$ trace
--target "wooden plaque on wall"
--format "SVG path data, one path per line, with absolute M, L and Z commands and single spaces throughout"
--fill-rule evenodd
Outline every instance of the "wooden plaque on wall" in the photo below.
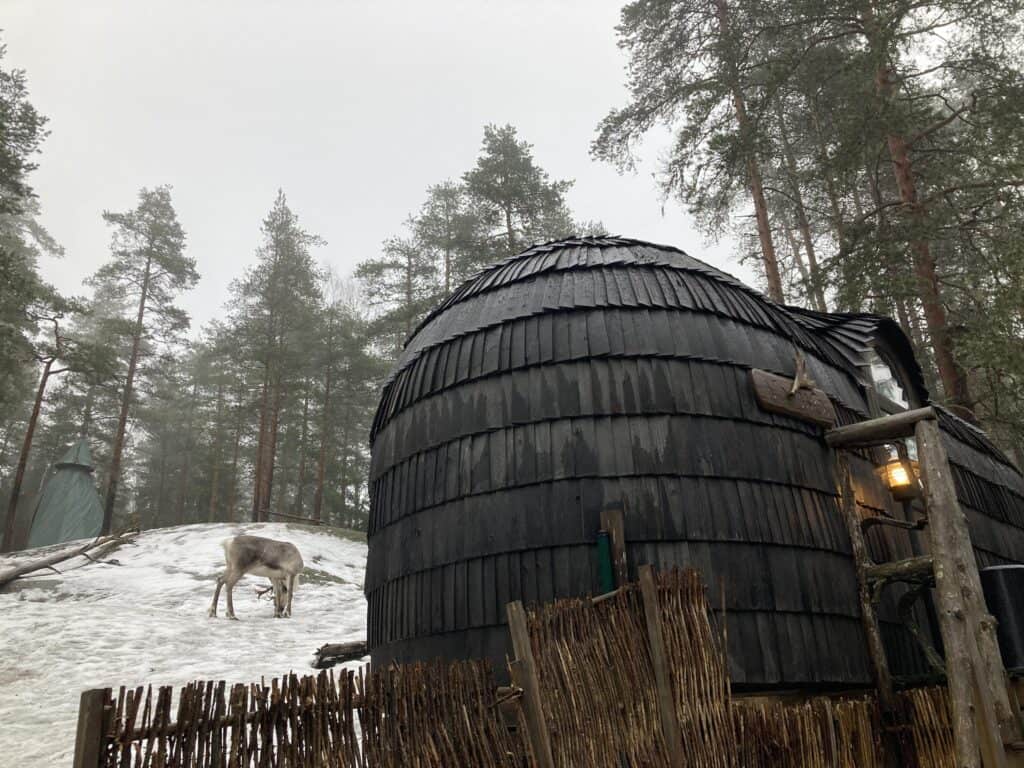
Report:
M 819 388 L 800 388 L 794 393 L 790 393 L 793 383 L 791 379 L 758 369 L 751 369 L 751 376 L 756 398 L 762 409 L 815 423 L 823 427 L 832 427 L 836 421 L 835 409 L 826 393 Z

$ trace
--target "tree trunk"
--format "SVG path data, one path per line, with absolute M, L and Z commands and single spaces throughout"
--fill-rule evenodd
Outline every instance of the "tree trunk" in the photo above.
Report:
M 928 358 L 929 346 L 926 341 L 925 335 L 921 326 L 919 313 L 916 306 L 912 303 L 910 308 L 909 317 L 910 326 L 912 330 L 911 338 L 914 343 L 920 357 L 925 363 L 922 367 L 927 388 L 933 396 L 937 395 L 938 388 L 935 367 Z
M 208 522 L 212 523 L 216 521 L 216 509 L 219 492 L 220 460 L 220 446 L 222 438 L 223 394 L 223 384 L 218 382 L 217 395 L 216 418 L 214 442 L 211 451 L 211 489 L 208 512 Z
M 341 514 L 343 520 L 347 517 L 348 511 L 346 496 L 347 483 L 346 483 L 348 463 L 347 460 L 348 449 L 349 419 L 349 408 L 345 407 L 345 412 L 344 427 L 342 431 L 340 466 L 340 470 L 339 474 L 343 482 L 340 495 L 341 505 Z
M 798 228 L 802 237 L 804 249 L 807 256 L 808 286 L 808 295 L 817 311 L 827 312 L 823 287 L 814 244 L 798 178 L 796 163 L 785 122 L 781 103 L 776 100 L 776 109 L 788 178 L 792 194 Z
M 505 208 L 504 213 L 505 217 L 507 241 L 508 241 L 509 255 L 513 255 L 516 251 L 515 237 L 510 208 Z
M 261 401 L 259 418 L 258 435 L 254 465 L 252 516 L 253 522 L 259 522 L 259 515 L 262 504 L 261 494 L 262 490 L 262 476 L 264 465 L 264 455 L 268 420 L 270 364 L 268 359 L 264 365 L 264 374 L 261 391 Z
M 824 180 L 826 192 L 830 207 L 833 225 L 840 248 L 842 248 L 845 237 L 845 225 L 837 191 L 835 187 L 835 183 L 828 169 L 828 154 L 820 121 L 820 116 L 817 103 L 815 100 L 812 110 L 812 119 L 818 144 L 819 154 L 820 174 Z
M 746 110 L 745 98 L 741 88 L 734 61 L 724 61 L 730 80 L 729 86 L 731 90 L 738 128 L 743 142 L 746 155 L 749 185 L 754 207 L 769 298 L 775 302 L 780 303 L 784 301 L 781 278 L 771 231 L 760 168 L 751 144 L 752 133 Z M 726 39 L 730 36 L 728 11 L 726 0 L 714 0 L 718 18 L 720 38 Z
M 1 551 L 10 551 L 14 545 L 17 508 L 31 447 L 47 384 L 54 360 L 53 358 L 47 358 L 40 378 L 32 411 L 26 428 L 18 463 L 12 483 L 12 487 Z
M 11 445 L 12 435 L 14 428 L 14 420 L 9 420 L 4 427 L 2 447 L 0 445 L 0 465 L 7 466 L 7 453 Z M 2 536 L 0 536 L 0 551 L 2 551 Z
M 300 516 L 303 509 L 303 501 L 306 470 L 306 460 L 308 429 L 309 397 L 309 384 L 307 380 L 304 390 L 302 422 L 299 445 L 299 459 L 297 477 L 297 487 L 294 508 L 294 514 Z
M 175 515 L 177 525 L 184 524 L 184 515 L 190 478 L 193 444 L 193 428 L 195 404 L 198 393 L 198 382 L 194 379 L 191 396 L 192 400 L 189 407 L 186 429 L 186 437 L 184 454 L 184 464 L 180 481 Z
M 94 386 L 89 386 L 86 392 L 85 401 L 83 405 L 80 433 L 83 437 L 87 436 L 91 430 L 93 418 L 94 390 Z
M 316 488 L 314 496 L 313 520 L 321 521 L 324 490 L 330 419 L 331 391 L 332 382 L 331 369 L 328 365 L 325 375 L 325 390 L 322 410 L 320 444 L 318 460 Z
M 949 328 L 946 310 L 943 304 L 934 255 L 928 238 L 920 234 L 910 242 L 913 265 L 928 332 L 931 339 L 936 364 L 946 397 L 968 415 L 973 405 L 966 373 L 955 359 L 953 338 Z M 902 133 L 890 131 L 887 136 L 887 144 L 894 175 L 901 199 L 909 213 L 918 232 L 922 232 L 926 224 L 924 210 L 918 199 L 915 175 L 906 138 Z M 881 64 L 876 73 L 876 90 L 885 101 L 890 101 L 894 89 L 893 72 L 887 64 Z
M 451 248 L 450 244 L 446 244 L 444 255 L 444 263 L 443 267 L 444 271 L 444 291 L 446 296 L 450 293 L 451 283 Z
M 7 453 L 10 446 L 12 434 L 14 427 L 14 421 L 12 420 L 7 422 L 4 428 L 2 445 L 0 445 L 0 465 L 7 465 Z
M 144 319 L 151 275 L 152 257 L 147 255 L 136 321 L 132 339 L 132 346 L 121 407 L 113 445 L 101 534 L 106 536 L 110 532 L 117 495 L 127 423 L 144 326 Z
M 414 313 L 413 308 L 414 304 L 413 287 L 413 256 L 410 246 L 406 250 L 405 289 L 405 305 L 406 309 L 405 328 L 405 336 L 407 340 L 412 333 Z M 401 346 L 398 350 L 400 354 Z
M 164 428 L 160 434 L 160 469 L 157 489 L 156 502 L 153 510 L 150 527 L 157 527 L 164 522 L 163 509 L 165 498 L 164 494 L 167 476 L 167 456 L 169 451 L 168 446 L 167 432 Z
M 904 333 L 913 344 L 914 341 L 908 313 L 905 300 L 901 295 L 894 298 L 894 305 L 897 319 Z M 915 357 L 917 352 L 915 345 Z
M 805 295 L 809 299 L 811 304 L 815 304 L 811 291 L 811 277 L 801 252 L 801 247 L 793 232 L 789 222 L 783 223 L 783 229 L 790 247 L 794 263 L 801 277 L 801 280 L 805 288 Z
M 240 385 L 235 426 L 232 459 L 231 481 L 227 509 L 227 516 L 234 522 L 238 485 L 238 467 L 244 410 L 242 405 L 244 394 Z
M 269 418 L 269 422 L 265 444 L 263 467 L 261 473 L 261 481 L 260 504 L 258 520 L 262 522 L 268 521 L 273 487 L 273 477 L 276 459 L 276 451 L 279 423 L 282 388 L 280 377 L 275 377 L 273 402 Z

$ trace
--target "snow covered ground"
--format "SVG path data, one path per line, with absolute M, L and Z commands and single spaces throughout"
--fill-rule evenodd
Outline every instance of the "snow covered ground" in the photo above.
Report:
M 0 594 L 0 767 L 39 768 L 71 764 L 79 695 L 86 688 L 141 684 L 180 685 L 199 678 L 247 683 L 288 673 L 309 674 L 312 654 L 321 644 L 365 638 L 366 611 L 362 588 L 366 556 L 366 542 L 359 534 L 287 524 L 270 523 L 246 525 L 220 524 L 185 526 L 148 531 L 108 556 L 122 565 L 87 564 L 83 557 L 57 565 L 62 575 L 47 572 L 15 582 Z M 270 594 L 256 600 L 255 585 L 266 586 L 268 580 L 246 577 L 235 587 L 235 608 L 240 621 L 225 620 L 222 592 L 219 619 L 207 618 L 216 576 L 224 566 L 222 540 L 242 532 L 293 542 L 299 549 L 307 566 L 295 595 L 292 619 L 274 620 Z M 65 545 L 0 556 L 0 570 Z

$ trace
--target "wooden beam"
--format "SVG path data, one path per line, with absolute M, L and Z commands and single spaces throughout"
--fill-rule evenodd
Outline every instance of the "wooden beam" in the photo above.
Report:
M 879 582 L 885 583 L 903 581 L 923 581 L 931 578 L 933 574 L 933 560 L 931 556 L 919 556 L 901 560 L 866 566 L 864 570 L 867 581 L 873 584 Z
M 965 514 L 959 504 L 940 429 L 935 422 L 921 421 L 915 429 L 924 497 L 929 519 L 930 547 L 935 564 L 937 607 L 946 656 L 947 673 L 959 765 L 978 764 L 963 762 L 980 750 L 986 767 L 1007 765 L 1004 744 L 1020 738 L 1015 715 L 1011 710 L 1007 688 L 1007 680 L 995 634 L 995 620 L 987 612 Z
M 75 745 L 73 768 L 101 768 L 103 753 L 103 745 L 106 708 L 111 696 L 111 689 L 90 689 L 81 693 Z
M 521 601 L 515 601 L 507 604 L 508 623 L 517 663 L 512 672 L 523 691 L 522 697 L 529 740 L 537 768 L 554 768 L 552 747 L 541 700 L 539 679 L 528 630 L 525 611 Z
M 610 538 L 613 569 L 615 576 L 615 587 L 622 587 L 628 580 L 628 562 L 625 543 L 624 520 L 625 502 L 607 506 L 602 510 L 600 519 L 601 529 L 607 532 Z
M 836 421 L 836 412 L 827 394 L 822 389 L 802 387 L 793 392 L 793 379 L 771 373 L 758 369 L 751 369 L 751 378 L 756 399 L 763 410 L 781 414 L 813 423 L 823 427 L 832 427 Z
M 862 530 L 866 533 L 868 529 L 877 526 L 892 527 L 904 530 L 923 530 L 927 524 L 927 518 L 922 518 L 913 522 L 885 516 L 883 515 L 875 515 L 863 519 L 861 524 Z M 914 476 L 912 473 L 907 476 Z
M 903 438 L 913 436 L 915 427 L 920 421 L 936 419 L 934 410 L 931 406 L 881 417 L 834 429 L 826 432 L 825 438 L 828 445 L 835 448 L 863 447 L 880 444 Z
M 655 678 L 657 699 L 663 737 L 667 748 L 669 764 L 673 768 L 681 768 L 684 764 L 684 757 L 681 731 L 677 717 L 667 654 L 665 647 L 661 610 L 652 568 L 649 564 L 639 566 L 639 579 L 644 609 L 649 646 Z
M 890 714 L 896 711 L 893 683 L 873 601 L 873 590 L 868 578 L 868 569 L 875 566 L 868 553 L 857 505 L 847 456 L 841 452 L 837 458 L 837 470 L 839 477 L 841 511 L 848 531 L 856 573 L 862 626 L 864 630 L 869 658 L 872 664 L 880 704 L 884 713 Z

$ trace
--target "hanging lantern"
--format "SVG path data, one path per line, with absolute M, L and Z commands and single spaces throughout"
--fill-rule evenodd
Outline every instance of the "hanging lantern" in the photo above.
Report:
M 880 473 L 891 493 L 896 500 L 903 501 L 915 498 L 919 493 L 917 461 L 903 461 L 897 457 L 890 460 L 880 468 Z

